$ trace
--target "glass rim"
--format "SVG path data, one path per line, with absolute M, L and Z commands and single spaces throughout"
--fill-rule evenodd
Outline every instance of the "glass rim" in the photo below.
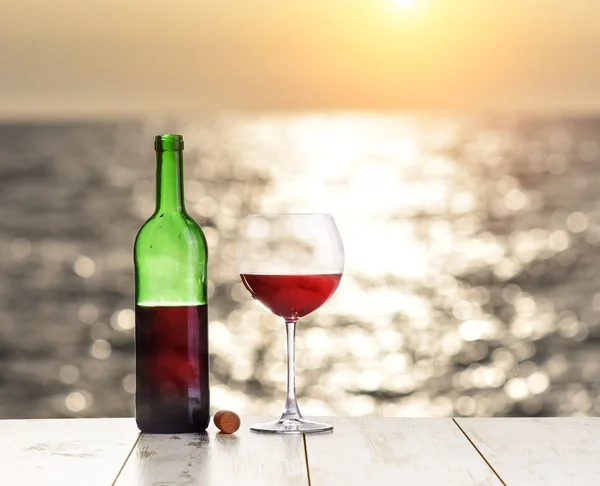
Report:
M 333 214 L 330 212 L 301 212 L 297 213 L 249 213 L 245 218 L 258 217 L 273 217 L 294 216 L 324 216 L 333 217 Z

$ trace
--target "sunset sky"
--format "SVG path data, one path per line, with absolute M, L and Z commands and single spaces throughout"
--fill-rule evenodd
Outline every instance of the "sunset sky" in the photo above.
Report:
M 173 0 L 7 0 L 0 21 L 0 117 L 85 116 L 209 111 L 216 109 L 273 110 L 330 109 L 403 110 L 409 109 L 558 112 L 563 113 L 600 112 L 600 0 Z

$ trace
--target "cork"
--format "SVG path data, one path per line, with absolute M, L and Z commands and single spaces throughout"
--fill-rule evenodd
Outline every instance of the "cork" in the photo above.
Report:
M 235 432 L 239 429 L 241 422 L 239 416 L 234 412 L 226 410 L 219 410 L 215 415 L 213 420 L 215 425 L 222 433 L 227 434 L 231 434 Z

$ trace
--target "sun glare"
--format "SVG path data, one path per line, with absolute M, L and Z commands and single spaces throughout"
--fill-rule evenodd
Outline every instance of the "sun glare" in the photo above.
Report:
M 400 6 L 405 7 L 407 7 L 413 5 L 414 1 L 415 0 L 395 0 L 395 3 Z

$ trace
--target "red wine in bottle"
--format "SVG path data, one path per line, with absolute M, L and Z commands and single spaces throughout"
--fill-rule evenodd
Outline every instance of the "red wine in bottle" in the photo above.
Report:
M 137 306 L 136 311 L 137 380 L 141 386 L 137 390 L 136 417 L 142 431 L 173 433 L 205 428 L 204 424 L 208 421 L 209 398 L 208 393 L 208 377 L 205 371 L 208 358 L 207 305 L 168 307 L 159 306 L 153 307 Z
M 182 158 L 183 142 L 181 135 L 158 135 L 155 141 L 157 160 L 156 210 L 138 232 L 134 249 L 136 314 L 135 337 L 136 359 L 136 422 L 141 432 L 160 433 L 174 433 L 205 431 L 210 421 L 208 332 L 207 311 L 207 244 L 201 229 L 186 212 L 184 207 Z

